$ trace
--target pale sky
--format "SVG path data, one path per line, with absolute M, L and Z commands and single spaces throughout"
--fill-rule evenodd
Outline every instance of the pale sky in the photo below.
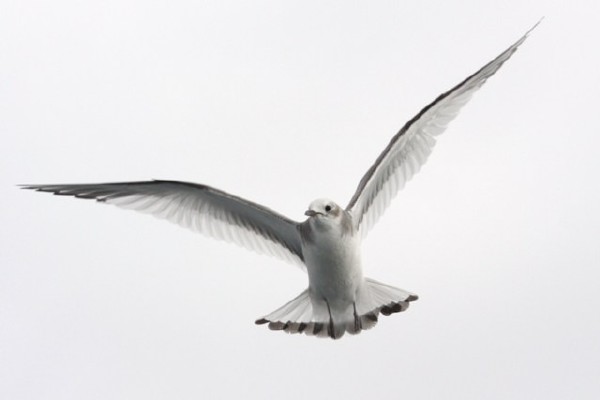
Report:
M 598 1 L 409 2 L 393 1 L 56 1 L 3 0 L 0 15 L 0 199 L 0 399 L 210 399 L 215 398 L 348 399 L 597 399 L 600 395 L 600 217 L 598 99 L 600 84 Z M 207 184 L 263 204 L 299 221 L 311 200 L 324 196 L 346 205 L 360 179 L 397 130 L 440 93 L 449 89 L 507 48 L 544 15 L 545 19 L 507 64 L 478 92 L 439 140 L 425 167 L 399 194 L 362 246 L 365 275 L 420 295 L 406 312 L 382 318 L 374 329 L 335 341 L 269 331 L 253 321 L 281 306 L 307 287 L 307 275 L 292 265 L 195 234 L 155 218 L 87 201 L 17 190 L 18 183 L 82 183 L 173 178 Z

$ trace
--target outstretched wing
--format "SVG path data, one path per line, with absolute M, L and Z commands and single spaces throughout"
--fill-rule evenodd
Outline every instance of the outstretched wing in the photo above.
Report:
M 535 28 L 536 24 L 524 36 L 493 60 L 450 90 L 440 95 L 430 104 L 423 109 L 412 119 L 406 123 L 390 142 L 361 180 L 355 193 L 346 208 L 352 215 L 356 226 L 363 238 L 379 219 L 397 193 L 413 175 L 417 173 L 431 152 L 435 144 L 435 136 L 444 132 L 447 126 L 457 115 L 460 110 L 468 101 L 471 97 L 512 55 L 525 40 L 530 32 Z
M 88 199 L 95 199 L 100 202 L 151 214 L 214 238 L 234 243 L 259 253 L 272 255 L 299 265 L 303 266 L 300 235 L 295 222 L 263 206 L 204 185 L 184 182 L 155 180 L 150 181 L 95 184 L 33 185 L 23 185 L 22 188 Z

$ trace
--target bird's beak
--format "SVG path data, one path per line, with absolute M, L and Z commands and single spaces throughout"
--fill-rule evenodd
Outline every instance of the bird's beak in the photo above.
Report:
M 310 210 L 305 211 L 305 215 L 307 216 L 312 217 L 318 214 L 316 211 L 312 210 L 308 209 Z

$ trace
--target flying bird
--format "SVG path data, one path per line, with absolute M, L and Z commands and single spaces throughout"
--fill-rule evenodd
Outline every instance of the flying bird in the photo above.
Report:
M 274 256 L 305 268 L 308 276 L 308 288 L 280 308 L 256 320 L 256 324 L 267 324 L 270 329 L 336 339 L 341 338 L 345 333 L 356 334 L 376 325 L 379 314 L 388 315 L 404 311 L 419 297 L 415 294 L 363 276 L 360 251 L 361 242 L 383 214 L 395 195 L 425 162 L 433 148 L 438 135 L 442 133 L 475 92 L 503 65 L 526 39 L 537 24 L 516 42 L 493 60 L 448 91 L 441 94 L 401 128 L 361 179 L 354 194 L 345 208 L 331 200 L 323 198 L 312 201 L 304 215 L 308 217 L 303 223 L 292 220 L 264 206 L 206 185 L 177 181 L 160 180 L 94 184 L 68 184 L 22 185 L 22 188 L 88 199 L 151 214 L 214 238 L 231 242 L 257 252 Z

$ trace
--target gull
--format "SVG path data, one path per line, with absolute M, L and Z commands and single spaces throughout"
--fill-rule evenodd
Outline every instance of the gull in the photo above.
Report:
M 87 199 L 151 214 L 208 236 L 236 244 L 259 253 L 271 255 L 306 269 L 309 287 L 295 298 L 276 310 L 256 320 L 256 324 L 267 324 L 270 329 L 319 337 L 340 338 L 346 333 L 355 334 L 375 326 L 380 314 L 386 316 L 407 310 L 410 303 L 418 299 L 416 294 L 364 277 L 360 252 L 361 242 L 383 214 L 393 198 L 422 166 L 433 149 L 437 136 L 441 134 L 471 97 L 513 54 L 537 24 L 511 46 L 490 62 L 448 91 L 441 94 L 401 128 L 361 179 L 354 194 L 345 208 L 328 199 L 322 198 L 312 201 L 304 215 L 308 217 L 303 223 L 292 220 L 264 206 L 206 185 L 179 181 L 161 180 L 92 184 L 21 185 L 21 188 Z

